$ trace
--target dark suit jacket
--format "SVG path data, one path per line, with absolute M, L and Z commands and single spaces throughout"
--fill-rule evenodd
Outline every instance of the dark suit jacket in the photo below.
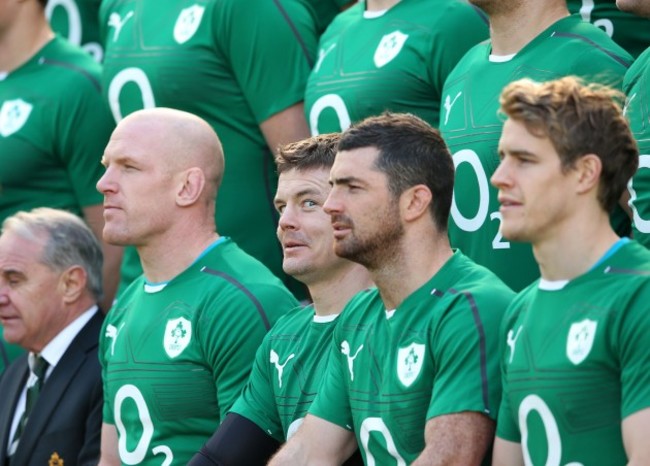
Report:
M 46 466 L 58 456 L 66 466 L 95 466 L 99 460 L 102 416 L 103 395 L 100 364 L 98 358 L 99 335 L 104 315 L 99 310 L 76 336 L 43 386 L 21 438 L 17 450 L 12 459 L 12 466 Z M 8 367 L 0 381 L 0 465 L 5 465 L 10 431 L 16 405 L 29 373 L 26 355 L 22 355 Z

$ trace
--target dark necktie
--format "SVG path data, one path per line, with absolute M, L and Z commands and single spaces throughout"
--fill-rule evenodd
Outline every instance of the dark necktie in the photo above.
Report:
M 15 452 L 33 408 L 40 393 L 45 377 L 46 372 L 49 365 L 45 359 L 38 355 L 33 358 L 33 363 L 30 368 L 32 373 L 37 377 L 34 383 L 27 388 L 25 410 L 21 417 L 15 433 L 14 438 L 9 451 L 11 457 Z

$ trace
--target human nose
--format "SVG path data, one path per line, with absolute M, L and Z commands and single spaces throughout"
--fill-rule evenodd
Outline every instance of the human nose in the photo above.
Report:
M 110 167 L 108 167 L 98 181 L 96 185 L 96 188 L 100 193 L 105 194 L 111 191 L 115 191 L 115 186 L 112 175 L 112 171 Z
M 324 204 L 323 205 L 323 209 L 328 215 L 332 215 L 336 213 L 341 212 L 342 208 L 342 205 L 338 195 L 338 191 L 335 186 L 330 192 Z
M 279 220 L 279 228 L 282 230 L 298 230 L 299 226 L 297 218 L 297 213 L 294 206 L 286 205 L 281 214 Z
M 3 282 L 4 283 L 0 283 L 0 306 L 4 306 L 8 304 L 9 304 L 8 289 L 7 284 Z
M 499 189 L 509 184 L 510 180 L 509 174 L 508 163 L 506 159 L 502 159 L 500 163 L 497 167 L 495 171 L 492 175 L 490 179 L 490 183 L 495 187 Z

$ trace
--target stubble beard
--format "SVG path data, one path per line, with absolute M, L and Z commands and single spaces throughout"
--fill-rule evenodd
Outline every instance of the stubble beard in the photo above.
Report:
M 470 3 L 480 8 L 489 16 L 503 15 L 519 8 L 522 4 L 522 0 L 469 0 L 469 4 Z
M 335 252 L 338 256 L 360 264 L 370 270 L 375 270 L 380 268 L 399 253 L 399 247 L 401 240 L 404 235 L 404 229 L 395 210 L 391 210 L 386 214 L 382 215 L 382 217 L 376 224 L 380 227 L 365 237 L 359 236 L 354 234 L 354 225 L 350 222 L 353 228 L 348 238 L 336 241 L 334 246 Z

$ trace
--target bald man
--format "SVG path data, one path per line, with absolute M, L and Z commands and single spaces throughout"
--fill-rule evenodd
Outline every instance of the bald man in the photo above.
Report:
M 101 465 L 186 464 L 214 431 L 238 395 L 249 374 L 256 350 L 265 334 L 278 317 L 298 305 L 292 295 L 273 274 L 255 259 L 243 252 L 232 240 L 217 233 L 214 219 L 215 201 L 224 170 L 224 159 L 221 144 L 213 129 L 203 120 L 188 113 L 170 109 L 156 108 L 133 113 L 120 122 L 107 145 L 102 160 L 106 170 L 96 187 L 104 196 L 104 239 L 111 244 L 136 246 L 145 273 L 127 288 L 107 317 L 100 342 L 100 353 L 105 389 L 102 437 Z

